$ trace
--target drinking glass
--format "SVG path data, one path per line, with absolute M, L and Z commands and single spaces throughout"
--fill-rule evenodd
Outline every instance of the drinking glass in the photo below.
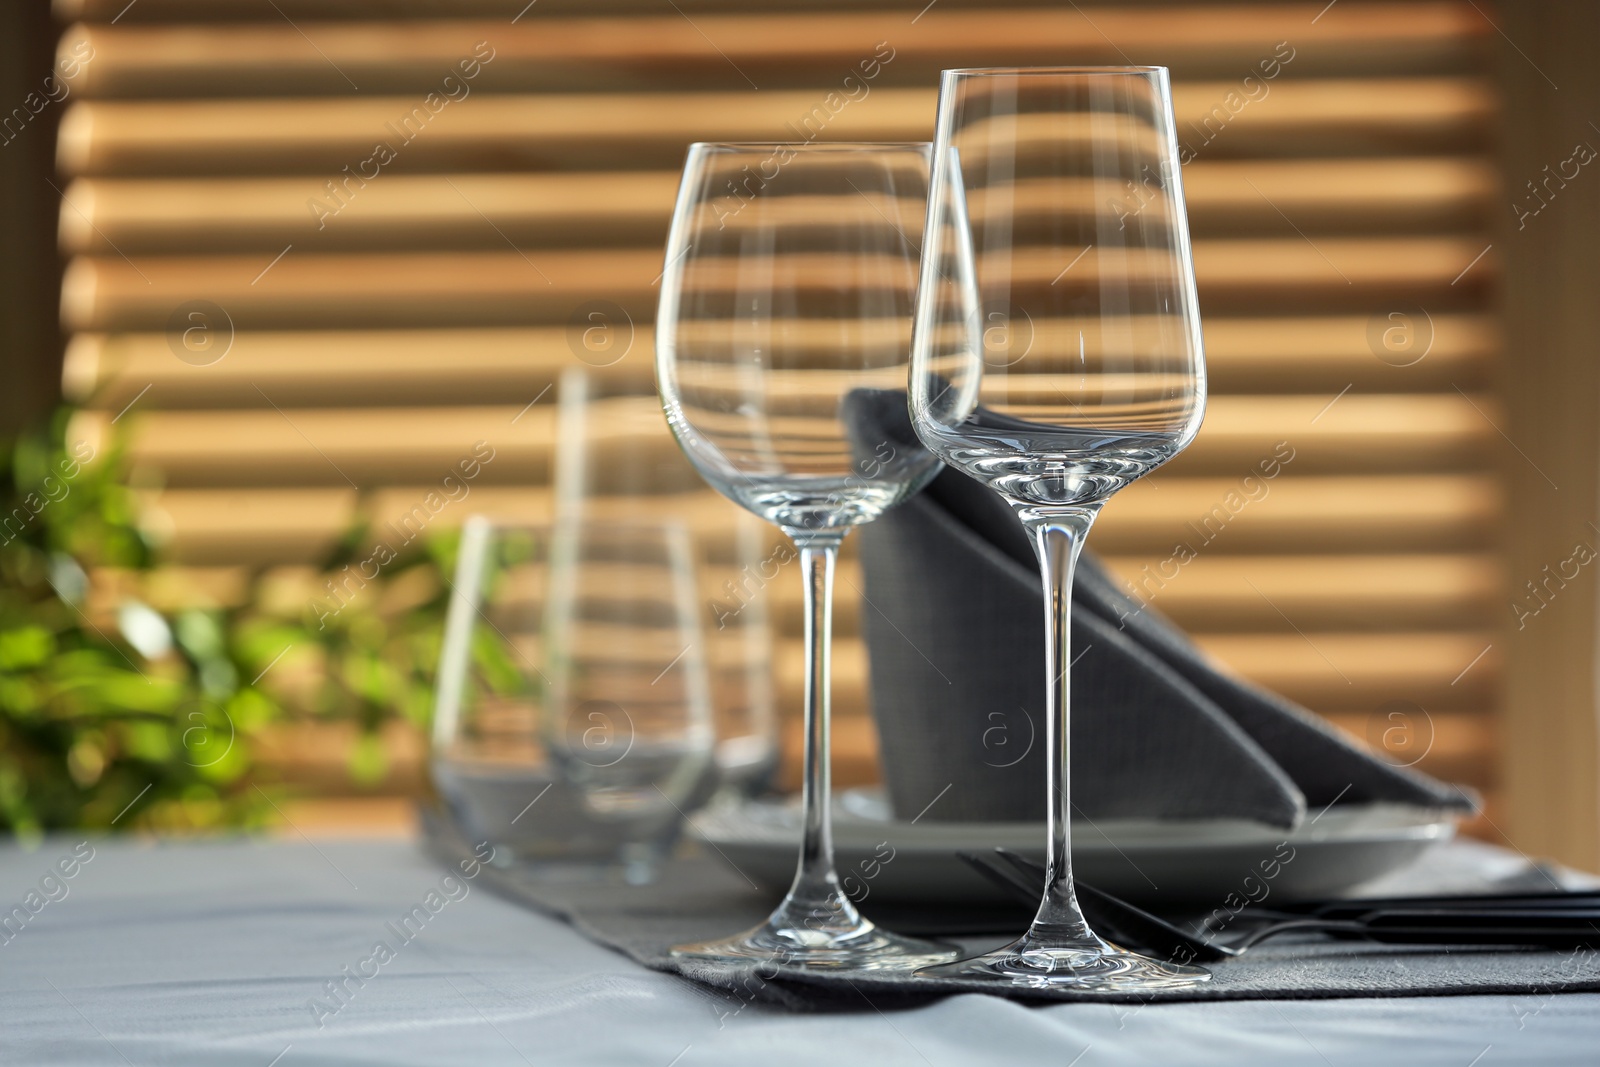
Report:
M 1187 985 L 1209 977 L 1201 968 L 1152 960 L 1106 943 L 1087 926 L 1075 898 L 1071 868 L 1068 730 L 1070 597 L 1074 567 L 1093 520 L 1110 495 L 1171 458 L 1191 442 L 1203 418 L 1205 379 L 1199 318 L 1167 71 L 1158 67 L 947 70 L 941 77 L 933 173 L 914 326 L 910 397 L 913 422 L 919 438 L 945 461 L 1004 495 L 1032 537 L 1042 570 L 1046 620 L 1048 876 L 1041 905 L 1028 933 L 1002 950 L 918 972 L 1027 985 L 1120 991 Z
M 464 523 L 440 661 L 431 753 L 434 780 L 455 822 L 474 840 L 490 840 L 546 878 L 590 879 L 611 871 L 634 883 L 649 882 L 678 832 L 685 814 L 714 778 L 712 721 L 689 534 L 680 523 L 642 519 L 596 523 L 561 520 L 549 528 L 497 522 L 476 515 Z
M 919 235 L 929 179 L 927 144 L 699 144 L 690 147 L 669 234 L 656 327 L 657 382 L 668 423 L 691 462 L 715 489 L 787 532 L 798 550 L 805 616 L 803 835 L 797 872 L 787 896 L 763 925 L 728 939 L 678 947 L 677 956 L 732 963 L 780 960 L 799 967 L 834 970 L 905 969 L 955 957 L 940 946 L 887 933 L 862 916 L 842 892 L 834 869 L 829 808 L 829 659 L 832 587 L 837 549 L 848 531 L 917 491 L 937 472 L 937 462 L 923 449 L 875 438 L 870 428 L 873 405 L 904 404 Z
M 691 539 L 702 607 L 701 626 L 716 734 L 716 778 L 706 786 L 720 801 L 735 804 L 766 791 L 779 760 L 780 745 L 772 685 L 772 644 L 766 597 L 758 594 L 793 550 L 775 553 L 771 528 L 708 487 L 684 455 L 662 419 L 658 394 L 634 376 L 570 367 L 559 377 L 557 445 L 553 483 L 555 515 L 564 520 L 621 521 L 643 514 L 683 521 Z

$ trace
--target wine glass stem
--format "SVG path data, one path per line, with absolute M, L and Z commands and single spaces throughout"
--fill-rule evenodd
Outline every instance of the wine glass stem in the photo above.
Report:
M 831 753 L 830 748 L 832 603 L 835 566 L 842 534 L 791 533 L 799 552 L 804 588 L 804 651 L 806 663 L 804 694 L 804 722 L 803 839 L 797 872 L 785 904 L 791 912 L 806 909 L 811 927 L 847 928 L 859 924 L 859 915 L 840 889 L 834 865 L 831 829 Z
M 1073 941 L 1092 937 L 1076 900 L 1071 862 L 1070 735 L 1071 601 L 1074 571 L 1087 534 L 1099 510 L 1099 505 L 1069 509 L 1021 510 L 1022 521 L 1033 535 L 1044 587 L 1047 644 L 1046 665 L 1047 824 L 1047 884 L 1032 930 Z

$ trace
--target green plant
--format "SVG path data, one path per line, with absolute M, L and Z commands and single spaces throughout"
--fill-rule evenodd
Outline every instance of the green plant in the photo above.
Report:
M 356 783 L 373 783 L 386 771 L 378 730 L 392 718 L 423 724 L 445 600 L 437 574 L 453 552 L 453 538 L 439 538 L 391 563 L 336 615 L 318 612 L 309 596 L 284 595 L 269 572 L 254 573 L 238 604 L 157 611 L 143 591 L 159 560 L 136 522 L 136 495 L 122 483 L 119 448 L 100 456 L 65 441 L 70 412 L 62 411 L 45 430 L 0 448 L 0 828 L 27 835 L 55 828 L 213 828 L 262 826 L 276 815 L 256 752 L 265 732 L 294 718 L 354 719 L 361 728 L 348 765 Z M 357 529 L 342 541 L 325 568 L 332 573 L 353 558 L 364 534 Z
M 267 625 L 294 647 L 311 650 L 313 686 L 306 710 L 324 719 L 351 719 L 361 730 L 349 756 L 349 771 L 356 784 L 373 784 L 388 770 L 379 732 L 388 721 L 400 720 L 424 730 L 431 714 L 433 680 L 448 602 L 448 586 L 439 577 L 452 571 L 459 537 L 453 530 L 419 540 L 417 548 L 398 553 L 354 595 L 342 599 L 336 612 L 327 611 L 327 600 L 309 602 L 296 611 L 260 612 L 240 630 Z M 371 557 L 367 525 L 361 523 L 346 534 L 321 568 L 324 575 L 337 576 Z
M 113 479 L 115 456 L 96 456 L 86 444 L 68 450 L 63 436 L 69 415 L 61 411 L 45 433 L 24 436 L 4 449 L 0 472 L 0 774 L 0 824 L 24 834 L 62 826 L 106 827 L 161 805 L 191 809 L 198 822 L 215 820 L 220 787 L 239 775 L 246 757 L 235 752 L 220 760 L 185 758 L 206 728 L 228 709 L 220 674 L 205 649 L 156 664 L 156 645 L 173 637 L 165 619 L 134 601 L 118 607 L 111 618 L 92 599 L 91 571 L 99 567 L 138 572 L 152 565 L 151 550 L 133 521 L 133 496 Z M 127 628 L 147 647 L 142 650 L 121 631 Z M 180 629 L 197 636 L 202 628 L 191 622 Z

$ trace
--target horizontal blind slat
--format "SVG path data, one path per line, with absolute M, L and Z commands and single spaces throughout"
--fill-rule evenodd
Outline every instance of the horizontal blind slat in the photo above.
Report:
M 614 302 L 636 322 L 652 319 L 664 260 L 656 250 L 366 254 L 297 254 L 289 247 L 280 256 L 77 257 L 63 280 L 63 317 L 72 330 L 159 329 L 167 326 L 175 308 L 189 301 L 208 300 L 224 309 L 235 327 L 450 325 L 566 322 L 580 306 L 600 296 Z M 1298 238 L 1199 240 L 1193 246 L 1202 306 L 1212 313 L 1278 303 L 1280 312 L 1360 309 L 1372 312 L 1416 301 L 1442 312 L 1471 306 L 1496 274 L 1497 258 L 1475 237 L 1321 238 L 1314 243 Z M 1061 264 L 1027 259 L 1016 266 L 1017 284 L 1047 285 Z
M 662 245 L 679 177 L 673 172 L 393 175 L 359 186 L 343 205 L 328 197 L 319 177 L 244 179 L 80 179 L 67 188 L 61 215 L 61 245 L 68 254 L 277 251 L 291 240 L 323 252 L 356 249 L 424 249 L 437 246 L 502 248 L 508 238 L 520 247 L 623 244 Z M 1305 233 L 1386 233 L 1480 227 L 1498 183 L 1492 168 L 1480 160 L 1459 157 L 1272 161 L 1197 161 L 1184 168 L 1184 184 L 1192 231 L 1199 236 L 1284 227 L 1277 217 L 1262 217 L 1268 202 L 1289 215 Z
M 955 52 L 970 66 L 1084 63 L 1117 65 L 1156 57 L 1180 76 L 1225 76 L 1258 70 L 1261 61 L 1289 57 L 1294 73 L 1457 70 L 1479 61 L 1488 26 L 1455 4 L 1351 5 L 1312 37 L 1306 35 L 1307 16 L 1297 8 L 1198 4 L 1165 8 L 1155 20 L 1148 11 L 1101 10 L 1091 19 L 1077 9 L 1003 8 L 934 11 L 912 24 L 902 10 L 832 12 L 825 20 L 794 12 L 700 15 L 692 22 L 676 13 L 632 18 L 431 19 L 422 23 L 318 21 L 308 30 L 287 23 L 166 27 L 129 25 L 75 27 L 62 40 L 63 55 L 86 44 L 95 52 L 80 91 L 93 96 L 166 96 L 319 91 L 343 95 L 354 82 L 365 92 L 428 91 L 481 41 L 491 43 L 494 59 L 475 78 L 477 88 L 500 90 L 642 89 L 699 85 L 744 90 L 746 75 L 766 90 L 815 77 L 816 71 L 838 69 L 841 79 L 877 54 L 893 57 L 888 65 L 874 64 L 875 84 L 928 82 Z
M 653 332 L 648 325 L 617 321 L 603 351 L 589 351 L 575 327 L 319 331 L 239 331 L 222 359 L 201 367 L 178 358 L 166 333 L 78 333 L 66 352 L 64 378 L 69 397 L 118 412 L 149 386 L 142 409 L 261 407 L 263 390 L 282 405 L 358 407 L 485 402 L 511 396 L 553 398 L 545 390 L 577 357 L 609 386 L 648 396 L 653 388 Z M 1396 324 L 1381 312 L 1375 316 L 1252 318 L 1207 317 L 1203 324 L 1209 382 L 1215 393 L 1335 392 L 1349 385 L 1362 392 L 1413 392 L 1479 386 L 1501 341 L 1493 318 L 1478 314 L 1431 314 L 1412 324 L 1414 350 L 1380 360 L 1374 352 L 1373 329 Z
M 67 175 L 311 172 L 332 179 L 348 164 L 357 173 L 381 140 L 408 169 L 635 169 L 677 166 L 691 140 L 926 140 L 931 136 L 935 95 L 927 89 L 880 88 L 858 104 L 827 109 L 828 86 L 812 90 L 730 93 L 483 95 L 431 112 L 420 97 L 144 102 L 82 101 L 70 105 L 62 118 L 57 163 Z M 1233 82 L 1179 84 L 1172 92 L 1183 140 L 1201 157 L 1432 153 L 1481 147 L 1496 107 L 1489 86 L 1479 78 L 1434 78 L 1283 81 L 1262 103 L 1230 114 L 1223 104 L 1237 88 Z
M 481 474 L 486 483 L 547 479 L 556 418 L 549 405 L 364 409 L 274 409 L 239 411 L 154 411 L 133 415 L 129 459 L 165 470 L 170 485 L 285 484 L 376 485 L 443 474 L 481 440 L 496 452 Z M 1459 395 L 1345 396 L 1333 403 L 1321 396 L 1276 397 L 1226 396 L 1213 398 L 1197 442 L 1168 469 L 1193 476 L 1208 471 L 1242 477 L 1288 447 L 1296 474 L 1359 469 L 1390 472 L 1457 468 L 1482 457 L 1499 436 L 1489 416 L 1493 400 Z M 103 450 L 109 431 L 109 416 L 90 412 L 81 414 L 69 432 Z M 663 434 L 658 447 L 672 448 Z

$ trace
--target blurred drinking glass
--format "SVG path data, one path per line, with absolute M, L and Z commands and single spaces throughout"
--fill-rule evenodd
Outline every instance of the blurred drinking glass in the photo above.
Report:
M 732 803 L 767 791 L 781 753 L 773 683 L 773 648 L 766 589 L 784 559 L 793 559 L 793 549 L 774 553 L 770 528 L 707 487 L 661 420 L 660 401 L 652 386 L 645 391 L 630 377 L 571 367 L 559 377 L 554 514 L 562 521 L 602 522 L 642 515 L 680 520 L 689 531 L 700 588 L 701 620 L 716 736 L 716 780 L 707 786 Z
M 434 779 L 457 824 L 474 839 L 486 839 L 549 873 L 593 877 L 599 868 L 616 868 L 630 882 L 648 881 L 675 839 L 686 811 L 714 777 L 710 699 L 690 539 L 681 523 L 560 521 L 549 528 L 502 524 L 475 515 L 464 524 L 439 670 L 432 753 Z

